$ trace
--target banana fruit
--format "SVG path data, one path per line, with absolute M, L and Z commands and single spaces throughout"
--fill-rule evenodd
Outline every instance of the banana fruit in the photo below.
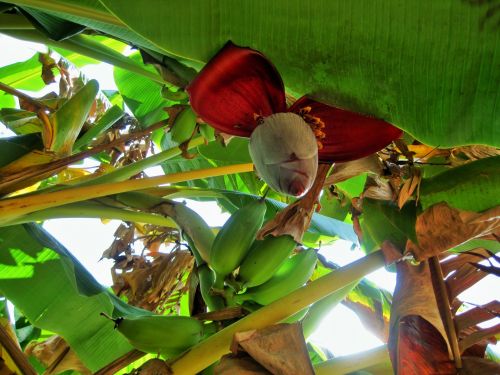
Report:
M 209 265 L 214 270 L 215 274 L 214 288 L 218 289 L 222 289 L 224 285 L 224 278 L 239 266 L 253 243 L 258 231 L 262 226 L 266 210 L 266 206 L 265 201 L 261 199 L 250 203 L 244 206 L 231 215 L 227 222 L 223 226 L 215 238 L 210 253 Z
M 244 301 L 252 300 L 262 305 L 266 305 L 288 294 L 302 286 L 309 280 L 315 268 L 317 260 L 317 256 L 315 251 L 311 249 L 302 251 L 286 260 L 276 272 L 271 279 L 259 286 L 247 289 L 245 293 L 233 296 L 233 302 L 240 303 Z
M 115 327 L 120 333 L 126 337 L 132 346 L 139 350 L 150 353 L 159 354 L 166 356 L 173 356 L 181 353 L 197 343 L 202 339 L 204 328 L 203 323 L 196 319 L 184 316 L 146 315 L 142 316 L 112 319 L 115 323 Z M 104 313 L 102 315 L 107 317 Z
M 175 119 L 171 129 L 171 136 L 172 140 L 180 144 L 188 140 L 192 137 L 196 127 L 196 115 L 191 107 L 187 107 L 179 113 Z
M 220 310 L 225 308 L 225 302 L 222 296 L 213 294 L 212 291 L 212 287 L 214 280 L 214 275 L 206 263 L 204 263 L 197 267 L 198 273 L 200 292 L 203 299 L 207 307 L 209 312 Z
M 242 282 L 244 287 L 252 287 L 260 285 L 271 279 L 274 274 L 290 255 L 297 245 L 294 239 L 288 235 L 284 235 L 277 237 L 269 235 L 262 240 L 255 241 L 239 268 L 238 281 Z

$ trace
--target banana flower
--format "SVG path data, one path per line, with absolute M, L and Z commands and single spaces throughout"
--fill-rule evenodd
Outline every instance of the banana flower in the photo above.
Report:
M 202 120 L 221 132 L 235 136 L 250 137 L 249 149 L 257 174 L 272 188 L 287 195 L 301 196 L 311 188 L 317 171 L 318 163 L 346 162 L 364 157 L 380 150 L 402 135 L 401 130 L 380 119 L 334 107 L 304 96 L 287 108 L 284 84 L 280 75 L 274 65 L 260 52 L 249 48 L 239 47 L 229 41 L 206 65 L 187 88 L 192 108 Z

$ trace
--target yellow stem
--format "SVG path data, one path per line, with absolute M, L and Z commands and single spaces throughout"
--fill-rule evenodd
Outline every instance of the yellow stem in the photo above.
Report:
M 60 191 L 23 196 L 2 200 L 0 202 L 0 224 L 4 224 L 13 219 L 26 214 L 40 210 L 95 198 L 154 187 L 159 185 L 182 182 L 192 180 L 253 171 L 253 163 L 242 164 L 175 173 L 163 176 L 96 185 L 71 188 Z
M 233 336 L 237 332 L 263 328 L 282 321 L 297 312 L 343 287 L 363 277 L 367 274 L 385 265 L 381 250 L 370 254 L 365 257 L 346 266 L 338 269 L 320 278 L 276 301 L 252 313 L 213 335 L 184 353 L 176 360 L 171 363 L 170 367 L 174 375 L 190 375 L 195 374 L 203 370 L 229 351 Z
M 327 361 L 318 364 L 314 366 L 315 374 L 318 375 L 339 375 L 359 371 L 365 369 L 369 369 L 370 367 L 386 363 L 388 367 L 391 367 L 388 350 L 386 345 L 382 345 L 382 346 L 369 350 L 351 355 L 337 357 Z

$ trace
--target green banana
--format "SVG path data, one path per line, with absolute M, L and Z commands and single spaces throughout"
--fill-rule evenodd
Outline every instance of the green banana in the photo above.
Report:
M 182 143 L 190 139 L 192 136 L 196 126 L 196 115 L 190 107 L 186 107 L 181 113 L 179 113 L 175 119 L 171 129 L 171 136 L 172 140 L 178 143 Z
M 219 289 L 223 288 L 224 278 L 240 265 L 254 241 L 258 231 L 262 226 L 266 210 L 266 203 L 261 199 L 250 203 L 244 206 L 231 215 L 227 222 L 223 226 L 215 238 L 210 253 L 210 259 L 208 263 L 214 271 L 216 275 L 214 283 L 214 288 Z
M 315 250 L 305 250 L 286 260 L 276 272 L 272 278 L 265 283 L 256 287 L 248 288 L 245 293 L 233 296 L 233 302 L 240 303 L 244 301 L 251 300 L 263 305 L 266 305 L 288 294 L 302 286 L 308 281 L 314 271 L 317 260 L 317 256 Z
M 268 236 L 261 240 L 255 241 L 239 268 L 238 281 L 242 282 L 244 287 L 252 287 L 260 285 L 269 280 L 290 255 L 297 245 L 295 241 L 290 235 L 282 235 L 278 237 Z
M 122 335 L 125 336 L 132 346 L 137 349 L 145 352 L 170 356 L 179 354 L 197 343 L 202 339 L 204 328 L 203 323 L 198 320 L 191 317 L 183 316 L 148 315 L 123 318 L 111 319 L 104 314 L 100 314 L 114 321 L 115 326 Z
M 201 295 L 209 311 L 215 311 L 223 309 L 225 306 L 224 298 L 222 296 L 213 294 L 212 291 L 212 287 L 214 280 L 214 275 L 212 271 L 205 262 L 201 265 L 197 267 L 198 271 L 199 284 Z

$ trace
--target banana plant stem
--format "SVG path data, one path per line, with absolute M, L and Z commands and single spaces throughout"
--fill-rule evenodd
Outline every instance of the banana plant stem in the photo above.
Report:
M 112 25 L 124 27 L 126 26 L 117 18 L 113 15 L 109 13 L 96 8 L 78 4 L 78 2 L 72 2 L 52 0 L 15 0 L 10 3 L 21 6 L 25 6 L 47 11 L 64 13 L 79 17 L 86 18 Z
M 66 204 L 97 198 L 105 196 L 144 189 L 164 184 L 183 182 L 189 180 L 206 178 L 238 173 L 249 172 L 253 170 L 253 164 L 247 163 L 221 167 L 203 169 L 191 171 L 175 173 L 163 176 L 118 182 L 87 186 L 70 188 L 59 191 L 5 199 L 0 201 L 0 225 L 6 225 L 10 221 L 19 217 L 36 211 L 60 206 Z
M 381 346 L 361 353 L 357 353 L 352 355 L 337 357 L 330 360 L 319 363 L 314 368 L 316 375 L 339 375 L 356 372 L 367 368 L 373 366 L 386 362 L 390 363 L 388 351 L 386 344 Z
M 361 278 L 384 265 L 384 259 L 380 250 L 328 274 L 318 279 L 280 299 L 260 309 L 213 335 L 184 353 L 170 364 L 173 375 L 191 375 L 203 370 L 229 351 L 233 336 L 237 332 L 258 329 L 280 322 L 313 303 L 329 295 L 339 289 Z
M 176 227 L 176 223 L 170 218 L 155 214 L 145 212 L 128 210 L 129 209 L 106 206 L 98 203 L 80 202 L 72 204 L 47 209 L 34 212 L 30 214 L 22 216 L 9 222 L 10 225 L 61 218 L 91 218 L 114 219 L 125 221 L 130 221 L 150 224 L 169 227 Z
M 174 147 L 130 164 L 98 177 L 81 183 L 77 186 L 86 186 L 121 181 L 125 180 L 141 172 L 147 168 L 155 166 L 165 161 L 180 155 L 183 151 L 178 147 Z M 202 136 L 198 136 L 190 141 L 187 147 L 188 150 L 203 144 L 205 140 Z

